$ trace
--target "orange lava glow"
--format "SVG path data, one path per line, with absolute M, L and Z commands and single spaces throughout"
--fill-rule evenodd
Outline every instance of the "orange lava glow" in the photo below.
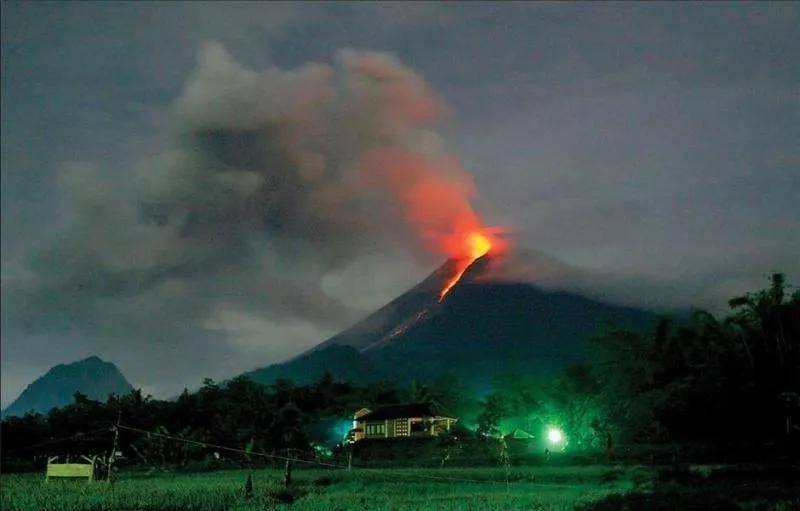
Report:
M 443 300 L 445 296 L 455 284 L 459 281 L 466 270 L 475 260 L 488 253 L 491 249 L 493 244 L 491 239 L 488 235 L 479 231 L 475 231 L 467 234 L 464 238 L 464 255 L 456 260 L 456 270 L 454 274 L 446 283 L 440 292 L 439 297 L 439 303 Z
M 445 256 L 455 260 L 455 270 L 439 293 L 439 302 L 443 299 L 474 261 L 487 253 L 498 254 L 506 250 L 508 243 L 500 229 L 487 227 L 478 213 L 473 209 L 471 201 L 476 192 L 472 179 L 454 157 L 424 154 L 404 148 L 392 147 L 380 147 L 363 154 L 360 169 L 364 185 L 379 184 L 386 188 L 393 203 L 399 207 L 410 230 L 420 243 L 420 247 L 431 253 Z

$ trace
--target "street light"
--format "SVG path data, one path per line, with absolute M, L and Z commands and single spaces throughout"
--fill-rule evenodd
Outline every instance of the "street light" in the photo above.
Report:
M 563 440 L 563 434 L 561 430 L 554 427 L 550 427 L 547 432 L 547 438 L 551 444 L 560 444 Z

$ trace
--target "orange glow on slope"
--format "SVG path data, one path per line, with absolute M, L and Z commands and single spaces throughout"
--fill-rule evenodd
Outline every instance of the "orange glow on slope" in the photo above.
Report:
M 460 279 L 468 267 L 477 259 L 488 253 L 492 246 L 492 241 L 487 235 L 481 232 L 471 232 L 466 235 L 464 242 L 466 250 L 465 249 L 466 256 L 458 259 L 455 273 L 446 283 L 439 295 L 439 303 L 443 300 L 445 296 L 450 290 Z
M 490 251 L 495 255 L 506 250 L 509 241 L 502 237 L 503 230 L 486 226 L 482 218 L 472 207 L 471 200 L 475 194 L 475 186 L 470 176 L 453 157 L 428 155 L 397 147 L 380 147 L 367 152 L 361 159 L 360 169 L 364 185 L 381 184 L 402 213 L 406 224 L 419 242 L 420 247 L 431 253 L 439 254 L 455 260 L 455 271 L 438 294 L 440 302 L 473 262 Z

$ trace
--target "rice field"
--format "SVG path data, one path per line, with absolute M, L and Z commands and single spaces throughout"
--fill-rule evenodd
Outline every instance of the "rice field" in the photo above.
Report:
M 295 470 L 289 492 L 282 487 L 282 470 L 257 470 L 252 472 L 253 492 L 250 498 L 245 497 L 245 482 L 249 471 L 229 470 L 204 473 L 120 473 L 114 483 L 56 480 L 45 483 L 42 474 L 11 474 L 2 476 L 2 509 L 6 511 L 53 510 L 200 510 L 204 511 L 281 509 L 326 511 L 363 509 L 376 510 L 514 510 L 525 509 L 564 510 L 591 503 L 613 494 L 619 494 L 634 488 L 636 480 L 646 476 L 646 468 L 623 469 L 593 466 L 580 467 L 514 468 L 508 474 L 504 468 L 448 469 L 396 469 L 314 470 Z
M 42 474 L 3 474 L 0 478 L 0 508 L 4 511 L 91 510 L 162 511 L 166 510 L 239 511 L 280 509 L 290 511 L 379 510 L 458 510 L 483 511 L 520 510 L 578 510 L 654 509 L 658 510 L 747 509 L 786 511 L 800 508 L 800 479 L 785 470 L 769 474 L 761 467 L 694 466 L 676 472 L 671 468 L 645 466 L 594 465 L 590 466 L 551 466 L 499 468 L 296 470 L 289 490 L 282 486 L 283 471 L 277 469 L 233 470 L 193 473 L 161 471 L 148 473 L 131 471 L 119 473 L 114 483 L 56 480 L 46 483 Z M 252 474 L 252 495 L 245 495 L 245 484 L 248 474 Z

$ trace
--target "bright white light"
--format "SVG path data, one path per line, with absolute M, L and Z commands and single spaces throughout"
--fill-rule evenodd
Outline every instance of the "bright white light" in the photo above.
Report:
M 550 428 L 547 433 L 547 437 L 550 442 L 556 444 L 561 442 L 563 438 L 563 435 L 560 429 L 554 428 Z

